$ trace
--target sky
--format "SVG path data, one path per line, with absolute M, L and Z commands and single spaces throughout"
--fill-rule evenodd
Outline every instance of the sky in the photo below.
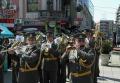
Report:
M 120 5 L 120 0 L 91 0 L 94 6 L 94 20 L 95 22 L 99 22 L 101 20 L 114 20 L 115 22 L 116 17 L 116 13 L 118 8 Z

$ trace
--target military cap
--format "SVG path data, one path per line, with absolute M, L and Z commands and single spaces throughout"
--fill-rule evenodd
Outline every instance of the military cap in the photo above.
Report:
M 36 40 L 36 35 L 34 34 L 30 34 L 27 36 L 27 40 Z
M 85 29 L 84 32 L 87 33 L 93 33 L 93 30 L 91 29 Z
M 77 34 L 73 37 L 76 38 L 81 39 L 85 39 L 87 37 L 83 34 Z
M 54 37 L 54 32 L 50 31 L 49 30 L 46 34 L 47 37 Z

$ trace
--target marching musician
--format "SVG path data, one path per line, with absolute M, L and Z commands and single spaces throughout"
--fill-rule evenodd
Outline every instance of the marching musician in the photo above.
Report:
M 66 49 L 66 50 L 62 56 L 62 59 L 66 60 L 67 57 L 69 60 L 70 75 L 71 77 L 72 83 L 93 83 L 92 78 L 91 67 L 93 63 L 94 55 L 94 50 L 91 48 L 86 48 L 85 45 L 85 36 L 82 34 L 78 34 L 74 37 L 74 39 L 75 37 L 73 46 L 68 46 Z
M 10 61 L 11 63 L 10 58 L 9 56 L 8 53 L 9 52 L 5 52 L 1 54 L 5 55 L 4 56 L 4 66 L 3 67 L 5 72 L 7 72 L 9 67 L 10 67 Z M 9 48 L 10 47 L 9 43 L 9 39 L 8 38 L 4 38 L 2 45 L 3 46 L 2 50 L 5 50 Z M 9 63 L 8 64 L 8 62 L 9 62 Z
M 27 37 L 26 44 L 27 42 L 27 45 L 22 47 L 18 47 L 16 50 L 12 50 L 12 52 L 10 49 L 9 53 L 14 54 L 19 57 L 20 61 L 17 63 L 21 64 L 19 66 L 18 83 L 38 83 L 38 68 L 40 61 L 40 56 L 41 58 L 40 53 L 40 49 L 38 49 L 36 45 L 34 44 L 36 44 L 36 40 L 34 36 L 30 35 L 31 36 Z
M 41 54 L 42 60 L 42 65 L 43 79 L 43 83 L 49 83 L 50 80 L 50 83 L 57 83 L 57 79 L 58 65 L 59 55 L 60 55 L 58 51 L 58 46 L 54 41 L 54 36 L 52 32 L 48 32 L 46 36 L 47 39 L 48 40 L 41 45 L 41 52 L 42 50 Z
M 95 50 L 95 55 L 94 60 L 95 58 L 94 63 L 94 65 L 92 67 L 93 81 L 95 83 L 97 83 L 97 78 L 98 76 L 97 75 L 99 71 L 98 72 L 99 68 L 99 59 L 98 54 L 96 48 L 96 46 L 93 47 Z M 93 35 L 93 31 L 88 29 L 85 29 L 86 38 L 85 39 L 86 45 L 84 46 L 89 47 L 92 47 L 90 46 L 91 44 L 91 43 L 95 42 L 95 37 Z M 100 44 L 97 44 L 97 48 L 99 45 Z

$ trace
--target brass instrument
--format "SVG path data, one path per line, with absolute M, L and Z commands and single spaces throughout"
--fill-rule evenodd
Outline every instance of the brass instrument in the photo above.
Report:
M 36 36 L 36 43 L 37 45 L 41 45 L 42 42 L 44 37 L 46 36 L 41 32 L 39 32 Z
M 67 34 L 62 33 L 62 36 L 65 38 L 69 39 L 69 36 L 65 35 Z
M 45 52 L 48 52 L 51 47 L 50 48 L 50 44 L 46 44 L 45 47 Z
M 16 41 L 12 44 L 12 46 L 6 50 L 4 50 L 0 51 L 2 53 L 9 51 L 14 50 L 21 46 L 22 44 L 22 42 Z
M 2 53 L 13 50 L 16 50 L 18 48 L 22 48 L 22 45 L 23 43 L 19 41 L 17 41 L 13 42 L 13 43 L 9 49 L 0 51 Z M 37 36 L 36 34 L 36 43 L 33 45 L 39 46 L 40 43 L 41 45 L 42 37 L 46 36 L 41 32 L 39 32 Z

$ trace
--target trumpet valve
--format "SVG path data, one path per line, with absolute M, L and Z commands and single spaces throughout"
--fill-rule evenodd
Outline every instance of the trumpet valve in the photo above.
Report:
M 45 48 L 45 52 L 48 52 L 49 50 L 49 48 Z

